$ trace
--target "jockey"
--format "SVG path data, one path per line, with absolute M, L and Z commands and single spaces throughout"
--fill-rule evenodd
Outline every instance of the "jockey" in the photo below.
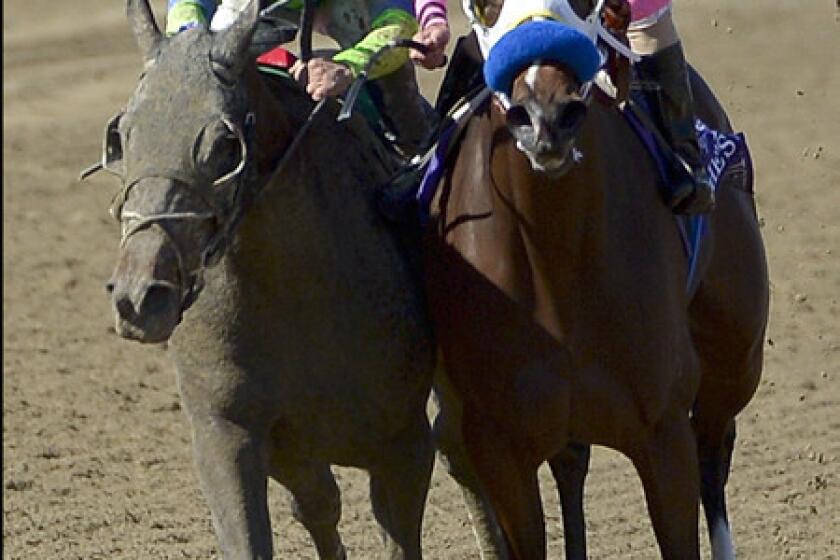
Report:
M 701 162 L 700 151 L 694 126 L 695 118 L 692 95 L 681 43 L 671 16 L 672 0 L 608 0 L 605 7 L 604 22 L 629 22 L 628 36 L 632 50 L 642 58 L 636 63 L 637 75 L 641 80 L 658 84 L 661 91 L 659 95 L 651 95 L 651 109 L 664 137 L 680 160 L 689 168 L 690 173 L 680 173 L 685 179 L 671 187 L 668 204 L 678 213 L 698 213 L 710 211 L 714 205 L 714 193 L 705 168 Z M 458 43 L 441 88 L 437 104 L 438 112 L 444 114 L 462 97 L 484 81 L 481 71 L 485 47 L 481 47 L 474 32 Z M 471 20 L 479 22 L 485 29 L 494 28 L 503 8 L 514 5 L 497 0 L 463 0 L 465 12 Z M 568 0 L 530 0 L 526 3 L 532 8 L 537 5 L 550 13 L 562 3 L 568 6 Z M 515 4 L 521 10 L 525 2 Z M 615 29 L 623 29 L 622 25 L 615 25 Z
M 370 83 L 379 98 L 378 106 L 384 117 L 396 134 L 396 144 L 408 157 L 422 150 L 436 120 L 433 111 L 420 93 L 414 69 L 409 60 L 428 69 L 444 66 L 446 60 L 444 50 L 450 37 L 445 0 L 316 0 L 315 30 L 336 40 L 340 48 L 339 52 L 314 57 L 306 63 L 299 61 L 291 68 L 292 75 L 300 81 L 306 80 L 305 89 L 315 99 L 339 96 L 346 92 L 354 79 L 380 49 L 395 38 L 414 39 L 430 48 L 426 54 L 406 49 L 395 49 L 383 54 L 370 71 Z M 213 30 L 223 29 L 232 24 L 250 0 L 221 0 L 217 8 L 217 0 L 169 0 L 166 32 L 170 35 L 198 25 L 208 25 Z M 288 0 L 272 5 L 294 17 L 304 4 L 303 0 Z
M 695 127 L 695 115 L 692 92 L 681 42 L 672 17 L 672 0 L 629 0 L 631 21 L 628 30 L 628 38 L 633 51 L 642 56 L 636 67 L 638 79 L 658 84 L 661 90 L 659 96 L 654 99 L 651 108 L 667 141 L 671 144 L 674 151 L 691 169 L 693 184 L 675 185 L 670 205 L 677 211 L 688 213 L 708 212 L 714 207 L 714 191 L 705 167 L 702 163 Z

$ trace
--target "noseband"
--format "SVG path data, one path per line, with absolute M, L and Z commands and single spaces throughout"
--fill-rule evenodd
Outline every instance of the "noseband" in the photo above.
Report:
M 178 265 L 180 285 L 164 282 L 158 283 L 180 293 L 182 313 L 193 303 L 203 287 L 203 273 L 205 269 L 218 263 L 245 209 L 243 202 L 246 184 L 251 177 L 250 147 L 252 142 L 255 118 L 253 113 L 247 113 L 243 126 L 236 125 L 230 118 L 223 116 L 219 119 L 233 132 L 240 144 L 240 161 L 233 170 L 214 180 L 206 180 L 216 189 L 233 187 L 228 212 L 211 198 L 204 195 L 201 190 L 193 186 L 198 182 L 194 176 L 177 170 L 160 170 L 148 169 L 127 182 L 123 179 L 124 187 L 118 192 L 111 205 L 110 214 L 121 223 L 120 248 L 125 247 L 132 235 L 146 229 L 155 228 L 161 232 L 174 251 Z M 143 181 L 149 179 L 162 179 L 169 180 L 192 192 L 206 207 L 207 211 L 166 212 L 150 214 L 124 210 L 124 206 L 132 190 Z M 189 268 L 182 248 L 167 227 L 167 223 L 178 221 L 208 221 L 216 225 L 215 230 L 203 248 L 197 266 Z M 98 166 L 123 178 L 123 170 L 114 158 L 115 148 L 110 144 L 113 140 L 112 133 L 122 113 L 118 113 L 108 124 L 102 163 Z
M 119 119 L 124 112 L 120 112 L 107 123 L 102 161 L 81 172 L 82 179 L 100 170 L 108 171 L 120 177 L 125 185 L 117 194 L 112 202 L 110 214 L 122 224 L 121 247 L 125 246 L 131 236 L 142 230 L 154 227 L 159 229 L 173 248 L 178 264 L 182 286 L 167 286 L 181 292 L 182 313 L 194 302 L 203 287 L 203 271 L 218 263 L 247 209 L 266 189 L 256 185 L 255 167 L 250 157 L 256 121 L 254 113 L 250 112 L 246 114 L 243 125 L 239 126 L 223 115 L 220 120 L 238 137 L 241 149 L 240 163 L 232 171 L 214 180 L 207 180 L 216 188 L 232 184 L 234 188 L 229 211 L 225 212 L 218 204 L 204 196 L 200 190 L 192 186 L 197 182 L 195 177 L 177 170 L 149 170 L 126 182 L 121 159 L 121 147 L 113 145 L 121 139 L 116 131 Z M 173 181 L 194 192 L 207 208 L 206 212 L 179 212 L 148 214 L 122 210 L 132 189 L 142 181 L 153 178 L 160 178 Z M 167 222 L 187 220 L 198 221 L 213 220 L 217 227 L 203 249 L 198 265 L 192 269 L 188 269 L 183 250 L 165 226 Z M 326 99 L 322 99 L 313 108 L 272 171 L 266 184 L 271 184 L 271 178 L 282 173 L 326 103 Z M 251 189 L 245 187 L 253 185 Z

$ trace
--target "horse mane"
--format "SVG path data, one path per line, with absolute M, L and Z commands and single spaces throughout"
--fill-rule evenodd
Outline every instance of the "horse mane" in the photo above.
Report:
M 340 173 L 354 167 L 353 163 L 358 159 L 364 159 L 368 163 L 375 162 L 388 177 L 396 172 L 403 163 L 400 158 L 372 128 L 364 117 L 357 113 L 342 122 L 336 120 L 341 106 L 334 101 L 328 101 L 320 109 L 301 86 L 291 76 L 261 70 L 257 68 L 260 86 L 267 92 L 267 98 L 271 100 L 274 108 L 289 119 L 292 129 L 299 132 L 308 119 L 312 119 L 311 128 L 305 134 L 311 138 L 302 137 L 302 144 L 310 144 L 312 138 L 318 138 L 322 148 L 329 148 L 326 153 L 338 156 L 339 163 L 323 166 L 313 165 L 319 173 L 334 169 Z M 362 184 L 365 190 L 382 186 Z M 283 157 L 284 150 L 275 158 L 275 162 Z M 360 158 L 352 158 L 356 154 Z

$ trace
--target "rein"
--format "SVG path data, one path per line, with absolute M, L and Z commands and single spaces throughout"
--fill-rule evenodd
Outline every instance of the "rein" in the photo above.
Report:
M 245 204 L 243 184 L 254 179 L 248 148 L 252 145 L 255 120 L 254 112 L 248 112 L 245 118 L 245 135 L 239 134 L 241 144 L 243 149 L 241 161 L 237 168 L 222 179 L 235 175 L 238 177 L 232 208 L 227 220 L 222 221 L 224 225 L 216 230 L 203 251 L 199 266 L 186 277 L 192 279 L 190 287 L 184 289 L 186 301 L 191 293 L 197 295 L 203 285 L 203 271 L 219 262 L 247 210 L 267 189 L 258 190 L 249 204 Z M 272 179 L 283 171 L 310 128 L 316 117 L 326 103 L 325 97 L 316 104 L 264 184 L 271 185 Z M 315 0 L 305 0 L 302 12 L 301 58 L 305 64 L 313 57 L 312 37 L 315 14 Z M 183 268 L 183 260 L 177 245 L 171 235 L 165 233 L 178 254 L 179 267 Z M 200 219 L 202 215 L 197 213 L 195 216 L 185 216 L 180 219 Z M 225 121 L 229 128 L 233 129 L 229 121 Z M 243 172 L 246 168 L 250 169 L 248 173 Z
M 230 203 L 231 209 L 226 218 L 224 212 L 195 189 L 198 196 L 209 210 L 204 212 L 169 212 L 147 215 L 121 210 L 132 188 L 144 179 L 155 178 L 169 179 L 188 187 L 195 181 L 183 178 L 182 173 L 148 173 L 135 178 L 118 193 L 112 203 L 111 213 L 122 225 L 120 247 L 124 247 L 132 235 L 149 227 L 157 227 L 164 235 L 174 249 L 183 285 L 181 289 L 183 311 L 189 307 L 203 287 L 203 270 L 217 264 L 234 235 L 239 224 L 249 208 L 267 189 L 251 190 L 245 187 L 255 182 L 254 167 L 250 157 L 256 121 L 254 113 L 249 111 L 246 115 L 243 128 L 238 126 L 228 119 L 221 119 L 239 138 L 241 149 L 241 159 L 236 168 L 213 182 L 215 188 L 232 182 L 234 190 Z M 196 221 L 211 220 L 220 225 L 213 234 L 202 251 L 198 267 L 189 271 L 181 248 L 164 224 L 168 222 L 190 220 Z M 325 104 L 323 99 L 312 110 L 263 184 L 270 185 L 273 178 L 283 172 L 313 124 L 317 115 Z M 254 192 L 253 198 L 246 201 L 244 196 L 249 192 Z M 97 164 L 102 169 L 114 172 L 103 164 Z
M 154 178 L 169 179 L 189 188 L 196 181 L 180 171 L 144 173 L 131 179 L 115 196 L 111 203 L 110 214 L 121 223 L 120 248 L 125 247 L 132 235 L 149 228 L 158 228 L 170 244 L 176 256 L 181 286 L 170 286 L 180 292 L 182 313 L 192 304 L 203 287 L 203 271 L 218 263 L 250 204 L 245 204 L 246 184 L 255 181 L 253 163 L 250 156 L 256 120 L 254 112 L 248 112 L 241 127 L 225 116 L 220 119 L 235 135 L 239 141 L 241 153 L 238 165 L 231 171 L 212 181 L 212 186 L 216 188 L 232 183 L 234 188 L 230 203 L 231 210 L 227 215 L 213 202 L 209 200 L 196 189 L 192 189 L 206 207 L 208 211 L 166 212 L 148 215 L 133 211 L 124 211 L 123 207 L 132 189 L 142 180 Z M 202 251 L 198 266 L 191 270 L 187 266 L 183 250 L 164 223 L 176 221 L 200 221 L 211 220 L 219 224 Z M 107 171 L 122 178 L 124 173 L 118 123 L 124 112 L 124 108 L 107 122 L 102 159 L 80 172 L 79 181 L 84 180 L 99 171 Z M 283 171 L 326 102 L 323 98 L 313 109 L 272 172 L 266 184 L 270 184 L 272 178 Z M 305 62 L 312 57 L 312 31 L 315 14 L 315 0 L 305 0 L 302 16 L 303 31 L 301 40 L 302 58 Z M 264 193 L 263 189 L 258 191 L 251 202 Z
M 112 202 L 111 215 L 122 224 L 120 247 L 125 247 L 132 235 L 149 228 L 158 228 L 171 245 L 176 256 L 181 284 L 178 290 L 181 294 L 182 312 L 189 307 L 203 288 L 203 270 L 217 263 L 242 213 L 236 210 L 243 208 L 244 186 L 252 177 L 250 157 L 250 148 L 253 138 L 255 119 L 253 112 L 245 116 L 244 127 L 239 127 L 226 117 L 222 117 L 222 121 L 238 138 L 241 150 L 240 163 L 232 170 L 211 182 L 216 189 L 232 183 L 234 188 L 230 204 L 233 209 L 226 219 L 218 205 L 202 194 L 200 190 L 191 187 L 194 181 L 180 172 L 160 172 L 144 173 L 135 177 L 120 190 Z M 122 210 L 131 190 L 141 181 L 152 178 L 167 179 L 183 185 L 197 196 L 208 209 L 207 211 L 167 212 L 146 215 L 138 212 Z M 191 271 L 187 266 L 183 250 L 164 223 L 187 220 L 196 221 L 210 220 L 220 225 L 208 241 L 197 267 Z M 105 170 L 113 171 L 104 166 Z
M 239 126 L 224 115 L 220 119 L 239 140 L 241 153 L 239 163 L 233 170 L 212 181 L 213 188 L 233 184 L 233 194 L 229 200 L 230 211 L 226 213 L 196 189 L 192 189 L 206 207 L 207 211 L 167 212 L 147 215 L 133 211 L 124 211 L 123 207 L 132 189 L 142 180 L 156 178 L 171 180 L 190 188 L 196 179 L 178 171 L 164 172 L 156 171 L 132 177 L 112 200 L 110 214 L 122 224 L 120 247 L 124 247 L 132 235 L 149 228 L 158 228 L 171 245 L 176 255 L 181 283 L 180 290 L 183 312 L 193 303 L 203 287 L 203 271 L 218 263 L 246 212 L 271 186 L 273 178 L 283 173 L 318 116 L 326 105 L 327 97 L 316 103 L 263 184 L 266 188 L 245 188 L 256 182 L 255 167 L 250 157 L 256 120 L 254 112 L 247 112 L 243 125 Z M 183 250 L 165 224 L 169 222 L 213 220 L 218 226 L 202 251 L 198 265 L 191 271 L 187 265 Z M 122 110 L 107 122 L 102 159 L 80 173 L 80 181 L 102 170 L 124 178 L 121 140 L 118 130 L 119 119 L 124 114 Z M 387 49 L 403 47 L 425 50 L 425 46 L 410 40 L 404 39 L 392 41 L 376 53 L 351 88 L 338 121 L 348 118 L 361 87 L 367 78 L 367 71 Z M 312 31 L 314 16 L 315 0 L 306 0 L 302 16 L 301 59 L 306 63 L 312 56 Z

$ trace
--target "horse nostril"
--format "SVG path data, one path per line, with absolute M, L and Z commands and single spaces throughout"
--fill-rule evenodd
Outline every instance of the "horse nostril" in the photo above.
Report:
M 167 310 L 173 300 L 174 290 L 169 286 L 157 284 L 153 284 L 148 288 L 141 304 L 141 308 L 144 313 L 153 314 L 162 312 Z
M 115 307 L 120 317 L 124 319 L 129 320 L 136 315 L 134 307 L 129 298 L 127 296 L 121 297 L 114 302 Z
M 549 140 L 539 140 L 535 145 L 533 151 L 535 155 L 539 157 L 553 154 L 556 151 L 555 144 Z
M 115 288 L 115 282 L 113 281 L 108 281 L 105 286 L 106 291 L 108 295 L 113 295 Z

